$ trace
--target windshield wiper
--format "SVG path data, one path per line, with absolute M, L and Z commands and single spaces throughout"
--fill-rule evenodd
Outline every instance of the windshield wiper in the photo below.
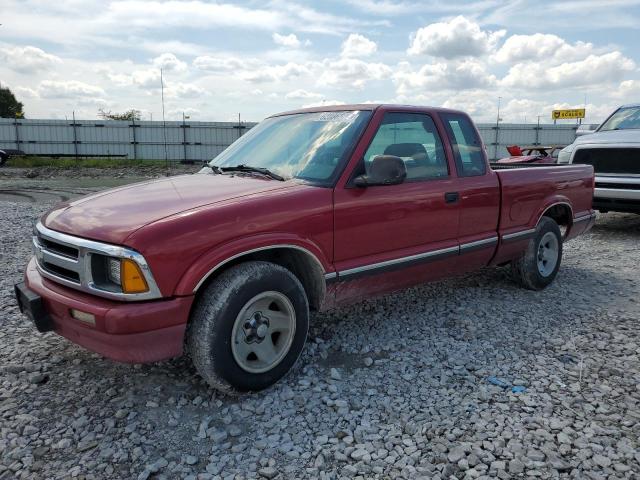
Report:
M 218 171 L 225 172 L 235 172 L 233 171 L 242 172 L 252 172 L 259 173 L 279 181 L 285 181 L 285 178 L 271 171 L 266 168 L 260 167 L 255 167 L 243 164 L 238 165 L 226 167 L 216 167 Z

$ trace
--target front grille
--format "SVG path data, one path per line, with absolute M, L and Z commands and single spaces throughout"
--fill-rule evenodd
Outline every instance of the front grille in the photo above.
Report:
M 640 190 L 640 183 L 632 184 L 634 183 L 618 183 L 614 181 L 612 182 L 603 182 L 595 181 L 595 188 L 623 189 L 628 190 Z
M 40 264 L 45 270 L 51 274 L 69 281 L 80 284 L 80 275 L 76 272 L 59 266 L 45 261 L 42 261 Z
M 573 160 L 573 164 L 588 164 L 593 166 L 595 173 L 610 174 L 640 174 L 640 148 L 585 148 L 576 150 Z
M 45 248 L 49 251 L 68 258 L 77 259 L 79 254 L 78 249 L 70 246 L 55 242 L 45 238 L 40 234 L 38 234 L 38 242 Z
M 81 284 L 81 273 L 83 268 L 80 257 L 78 248 L 70 244 L 61 242 L 49 236 L 44 235 L 38 231 L 33 239 L 34 252 L 39 265 L 42 270 L 49 274 L 50 278 L 54 280 L 60 280 L 79 285 Z

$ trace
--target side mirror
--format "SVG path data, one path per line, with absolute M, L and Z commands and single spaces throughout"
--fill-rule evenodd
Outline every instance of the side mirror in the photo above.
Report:
M 592 124 L 581 124 L 576 130 L 576 137 L 577 137 L 590 134 L 595 132 L 595 131 L 599 126 L 600 125 Z
M 354 185 L 360 188 L 364 188 L 371 186 L 394 185 L 403 183 L 406 178 L 406 167 L 403 160 L 399 157 L 391 155 L 380 155 L 373 158 L 370 168 L 369 174 L 357 176 L 354 180 Z

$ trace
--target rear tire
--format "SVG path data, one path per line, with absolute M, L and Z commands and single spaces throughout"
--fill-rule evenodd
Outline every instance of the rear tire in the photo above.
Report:
M 8 158 L 8 154 L 4 153 L 5 152 L 0 152 L 0 167 L 4 165 Z
M 562 235 L 558 224 L 552 219 L 548 217 L 542 217 L 537 227 L 535 236 L 530 240 L 526 250 L 521 257 L 511 262 L 511 269 L 514 280 L 522 286 L 531 290 L 542 290 L 553 282 L 559 269 L 562 258 Z
M 212 281 L 201 294 L 192 312 L 187 333 L 187 349 L 198 372 L 213 387 L 225 393 L 256 391 L 269 387 L 283 377 L 295 363 L 303 350 L 309 326 L 309 312 L 308 301 L 303 287 L 298 279 L 288 270 L 278 265 L 267 262 L 255 261 L 240 264 L 231 268 Z

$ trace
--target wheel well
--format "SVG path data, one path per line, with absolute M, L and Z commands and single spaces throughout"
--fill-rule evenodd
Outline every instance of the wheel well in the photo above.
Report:
M 546 216 L 552 219 L 560 226 L 565 227 L 563 232 L 563 236 L 566 235 L 566 229 L 570 228 L 573 222 L 573 216 L 571 208 L 568 204 L 563 203 L 559 204 L 555 204 L 550 207 L 543 213 L 542 217 Z
M 197 294 L 204 290 L 205 286 L 224 271 L 238 264 L 251 261 L 267 261 L 281 266 L 292 272 L 302 284 L 308 299 L 310 310 L 319 310 L 326 291 L 326 284 L 324 278 L 324 271 L 318 260 L 309 253 L 291 247 L 276 247 L 249 253 L 240 256 L 226 263 L 214 271 L 199 288 Z

